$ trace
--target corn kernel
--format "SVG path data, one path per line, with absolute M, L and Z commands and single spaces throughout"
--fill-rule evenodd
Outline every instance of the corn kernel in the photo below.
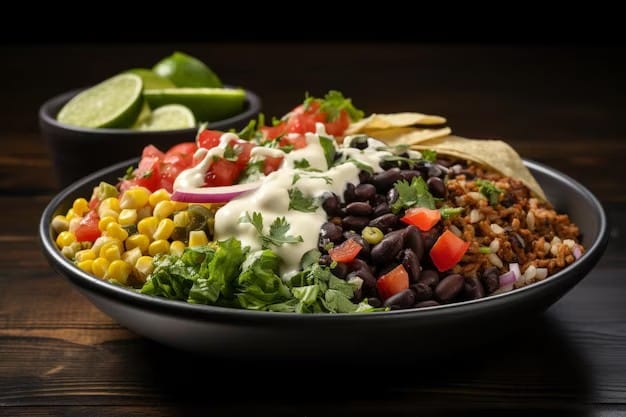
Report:
M 148 201 L 151 206 L 155 207 L 159 202 L 164 201 L 169 201 L 170 199 L 170 194 L 166 189 L 162 188 L 150 194 L 149 199 Z
M 149 216 L 139 221 L 137 225 L 138 232 L 147 236 L 151 238 L 156 230 L 158 225 L 158 219 L 153 216 Z
M 169 217 L 174 211 L 175 203 L 169 200 L 165 200 L 159 202 L 154 206 L 153 211 L 154 216 L 161 219 Z
M 119 215 L 119 212 L 108 208 L 98 208 L 98 215 L 101 219 L 107 217 L 112 217 L 116 222 Z
M 116 260 L 121 259 L 121 253 L 118 247 L 114 244 L 107 244 L 103 246 L 103 247 L 100 251 L 100 257 L 106 258 L 107 260 L 112 261 Z
M 75 264 L 82 270 L 86 272 L 91 274 L 92 272 L 92 268 L 94 261 L 93 259 L 85 259 L 87 260 L 80 261 Z
M 188 209 L 189 205 L 188 203 L 184 202 L 177 201 L 173 201 L 175 205 L 174 206 L 174 211 L 183 211 Z
M 72 220 L 73 218 L 82 217 L 75 212 L 73 208 L 70 208 L 67 212 L 65 216 L 68 221 Z
M 65 231 L 63 232 L 62 232 L 57 236 L 56 241 L 57 245 L 62 248 L 62 247 L 69 246 L 73 243 L 77 241 L 76 237 L 75 237 L 74 233 L 73 233 L 69 231 Z
M 92 269 L 91 273 L 97 277 L 102 279 L 105 275 L 108 268 L 110 264 L 110 261 L 105 258 L 99 257 L 94 260 L 92 264 Z
M 122 241 L 126 240 L 128 236 L 128 232 L 121 227 L 118 223 L 108 223 L 105 233 L 106 236 L 110 236 L 119 240 Z
M 73 208 L 74 212 L 80 216 L 83 216 L 90 210 L 88 201 L 84 198 L 77 198 L 73 203 L 72 210 Z
M 173 217 L 173 221 L 175 226 L 178 227 L 186 227 L 190 222 L 189 213 L 186 211 L 180 211 L 182 212 L 177 212 Z
M 122 226 L 127 226 L 136 224 L 137 220 L 137 210 L 135 209 L 122 209 L 119 214 L 118 219 L 118 223 Z
M 120 252 L 124 251 L 123 250 L 123 246 L 122 242 L 112 237 L 108 236 L 100 236 L 100 237 L 96 239 L 91 247 L 92 250 L 98 255 L 101 249 L 105 244 L 113 242 L 115 244 L 120 248 Z
M 120 204 L 120 200 L 116 197 L 110 197 L 105 199 L 100 203 L 99 208 L 103 208 L 110 209 L 119 213 L 121 209 Z
M 73 259 L 75 254 L 75 250 L 74 249 L 72 246 L 64 246 L 63 248 L 62 246 L 61 252 L 65 258 L 69 259 Z
M 159 239 L 161 240 L 156 240 L 151 243 L 150 243 L 149 247 L 148 252 L 150 256 L 154 256 L 161 253 L 168 253 L 169 251 L 169 243 L 167 240 Z
M 53 218 L 53 219 L 51 223 L 52 228 L 56 233 L 60 233 L 64 231 L 68 231 L 69 229 L 69 222 L 64 215 L 58 215 Z
M 103 232 L 107 230 L 108 225 L 112 223 L 116 223 L 116 218 L 110 215 L 108 216 L 101 217 L 98 223 L 98 228 Z
M 122 260 L 118 259 L 111 262 L 107 269 L 104 277 L 107 279 L 113 279 L 123 284 L 127 284 L 127 279 L 131 272 L 132 266 Z
M 171 255 L 181 256 L 185 248 L 185 246 L 184 242 L 177 240 L 172 242 L 171 242 L 169 251 Z
M 77 262 L 81 262 L 89 260 L 94 260 L 96 257 L 96 253 L 91 249 L 84 249 L 75 253 L 75 259 Z
M 143 187 L 137 187 L 126 190 L 122 196 L 120 202 L 120 209 L 128 208 L 138 209 L 148 204 L 150 194 L 149 190 Z
M 132 249 L 124 252 L 122 255 L 121 259 L 128 263 L 130 265 L 134 265 L 137 261 L 142 255 L 140 248 L 136 247 Z
M 69 221 L 69 225 L 68 230 L 73 233 L 75 233 L 75 232 L 78 228 L 82 219 L 81 217 L 75 217 L 70 220 Z
M 147 277 L 151 274 L 154 268 L 152 263 L 153 259 L 149 256 L 141 256 L 137 261 L 134 266 L 134 276 L 137 277 L 140 282 L 145 282 Z
M 165 219 L 160 220 L 154 233 L 153 232 L 153 237 L 155 240 L 168 239 L 172 234 L 175 228 L 174 223 L 171 219 L 167 218 L 163 218 Z
M 190 247 L 206 245 L 208 244 L 208 239 L 204 231 L 200 230 L 198 231 L 190 231 L 189 236 L 189 245 Z
M 148 205 L 145 206 L 137 210 L 137 219 L 138 221 L 148 217 L 152 216 L 152 206 Z
M 135 248 L 139 248 L 142 253 L 145 254 L 148 252 L 148 248 L 150 243 L 150 239 L 147 235 L 143 234 L 135 234 L 130 236 L 126 239 L 125 244 L 126 250 L 131 250 Z

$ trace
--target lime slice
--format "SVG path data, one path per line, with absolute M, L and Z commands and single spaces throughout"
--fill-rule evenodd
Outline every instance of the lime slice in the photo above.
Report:
M 181 52 L 176 52 L 171 55 L 161 60 L 153 67 L 153 71 L 157 74 L 170 80 L 178 87 L 195 87 L 218 88 L 222 87 L 222 83 L 215 73 L 201 61 L 191 56 Z
M 143 84 L 140 76 L 125 73 L 112 77 L 78 94 L 65 104 L 56 117 L 59 122 L 75 126 L 97 128 L 107 127 L 114 128 L 122 128 L 131 126 L 141 110 L 143 102 L 142 95 Z
M 170 104 L 180 104 L 189 108 L 194 114 L 197 122 L 211 122 L 221 120 L 235 115 L 243 111 L 246 96 L 244 89 L 204 88 L 176 88 L 174 89 L 144 90 L 144 96 L 151 108 L 155 108 Z
M 191 128 L 195 126 L 196 122 L 193 113 L 185 106 L 178 104 L 173 104 L 160 107 L 154 110 L 149 118 L 138 128 L 141 130 L 169 130 Z
M 174 88 L 176 87 L 173 82 L 166 78 L 159 75 L 150 69 L 142 68 L 134 68 L 125 72 L 134 74 L 139 76 L 142 80 L 144 89 L 153 89 Z
M 152 113 L 150 107 L 146 101 L 144 99 L 143 104 L 141 110 L 136 120 L 132 126 L 130 127 L 133 129 L 138 129 L 150 119 Z

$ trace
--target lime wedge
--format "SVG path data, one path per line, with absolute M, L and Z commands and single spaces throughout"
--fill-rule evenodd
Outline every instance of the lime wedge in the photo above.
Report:
M 134 74 L 139 76 L 142 80 L 144 89 L 153 89 L 172 88 L 176 87 L 173 82 L 166 78 L 159 75 L 150 69 L 142 68 L 134 68 L 125 72 Z
M 218 88 L 222 87 L 221 81 L 213 71 L 201 61 L 191 56 L 181 52 L 176 52 L 171 55 L 161 60 L 153 67 L 153 71 L 157 74 L 170 80 L 178 87 L 195 87 Z
M 102 82 L 78 94 L 65 104 L 56 117 L 59 122 L 82 127 L 101 128 L 101 127 L 122 128 L 131 126 L 141 110 L 143 102 L 142 95 L 143 84 L 140 76 L 125 73 L 117 75 Z
M 246 96 L 244 89 L 206 88 L 176 88 L 174 89 L 144 90 L 144 96 L 151 108 L 155 108 L 170 104 L 180 104 L 189 108 L 193 113 L 197 122 L 211 122 L 221 120 L 235 115 L 243 111 Z
M 142 125 L 147 122 L 150 118 L 152 113 L 150 107 L 146 101 L 144 99 L 143 104 L 141 110 L 136 120 L 132 126 L 130 127 L 133 129 L 139 129 L 141 125 Z
M 154 110 L 149 117 L 139 128 L 141 130 L 169 130 L 190 128 L 194 127 L 196 123 L 194 115 L 187 107 L 177 104 L 173 104 L 160 107 Z

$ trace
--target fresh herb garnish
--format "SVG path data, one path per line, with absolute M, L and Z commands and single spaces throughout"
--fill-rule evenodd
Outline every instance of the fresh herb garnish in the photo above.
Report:
M 428 190 L 428 186 L 421 176 L 412 178 L 411 183 L 405 180 L 401 180 L 395 183 L 394 186 L 398 192 L 398 199 L 393 203 L 391 208 L 394 213 L 397 213 L 403 209 L 406 209 L 417 206 L 423 207 L 431 209 L 435 209 L 435 199 Z
M 131 180 L 135 178 L 134 174 L 134 170 L 135 170 L 134 166 L 129 166 L 126 170 L 124 175 L 122 178 L 122 180 Z
M 444 219 L 450 219 L 455 217 L 463 213 L 464 209 L 463 207 L 443 207 L 440 209 L 441 215 Z
M 327 114 L 327 122 L 333 122 L 338 118 L 342 110 L 345 110 L 352 122 L 362 119 L 364 115 L 364 112 L 354 107 L 350 98 L 345 98 L 341 92 L 335 90 L 331 90 L 325 95 L 323 99 L 310 97 L 307 93 L 303 104 L 307 110 L 313 102 L 319 103 L 320 112 L 321 111 Z
M 504 191 L 496 187 L 494 183 L 488 180 L 481 179 L 477 179 L 476 182 L 479 188 L 479 192 L 485 196 L 489 201 L 490 205 L 496 205 L 499 201 L 499 195 Z
M 319 141 L 324 153 L 328 168 L 332 167 L 335 159 L 336 149 L 335 150 L 334 140 L 328 137 L 323 136 L 319 136 Z
M 435 162 L 437 158 L 437 152 L 434 150 L 429 149 L 425 149 L 420 151 L 422 158 L 423 159 L 430 162 Z
M 263 218 L 261 213 L 257 212 L 253 212 L 251 217 L 247 211 L 238 222 L 243 223 L 249 223 L 253 225 L 257 232 L 261 240 L 262 246 L 266 250 L 270 245 L 281 246 L 284 244 L 293 244 L 303 242 L 302 236 L 286 235 L 290 228 L 290 224 L 286 221 L 285 217 L 277 217 L 270 226 L 269 234 L 265 234 L 263 231 Z
M 316 203 L 316 199 L 312 197 L 305 197 L 299 188 L 289 188 L 288 193 L 290 200 L 289 205 L 289 209 L 304 212 L 315 212 L 319 206 Z
M 374 168 L 369 165 L 365 163 L 355 159 L 351 157 L 350 157 L 345 160 L 346 163 L 352 163 L 358 168 L 363 171 L 365 171 L 371 174 L 374 172 Z
M 310 167 L 310 165 L 309 161 L 303 158 L 294 162 L 294 168 L 299 169 L 305 169 Z
M 238 157 L 238 153 L 233 145 L 229 144 L 228 144 L 224 150 L 223 157 L 225 159 L 229 161 L 237 161 Z

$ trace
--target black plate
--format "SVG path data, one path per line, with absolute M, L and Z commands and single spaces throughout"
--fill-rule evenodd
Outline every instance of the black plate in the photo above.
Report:
M 325 314 L 300 315 L 291 313 L 260 312 L 191 304 L 144 295 L 100 280 L 82 271 L 61 255 L 54 242 L 50 225 L 53 216 L 67 212 L 75 198 L 91 196 L 92 188 L 101 181 L 115 182 L 130 165 L 137 165 L 138 159 L 132 159 L 99 171 L 67 187 L 50 202 L 40 218 L 39 232 L 43 250 L 51 265 L 77 287 L 101 310 L 132 331 L 167 345 L 191 351 L 237 357 L 273 358 L 350 355 L 354 357 L 374 355 L 387 351 L 419 355 L 429 355 L 458 351 L 502 336 L 533 320 L 533 315 L 542 312 L 578 283 L 597 263 L 608 243 L 607 222 L 602 206 L 591 192 L 570 177 L 539 163 L 529 161 L 525 163 L 542 187 L 557 210 L 566 213 L 580 228 L 586 253 L 572 265 L 542 281 L 511 292 L 476 300 L 422 309 L 414 309 L 376 313 L 335 315 Z

